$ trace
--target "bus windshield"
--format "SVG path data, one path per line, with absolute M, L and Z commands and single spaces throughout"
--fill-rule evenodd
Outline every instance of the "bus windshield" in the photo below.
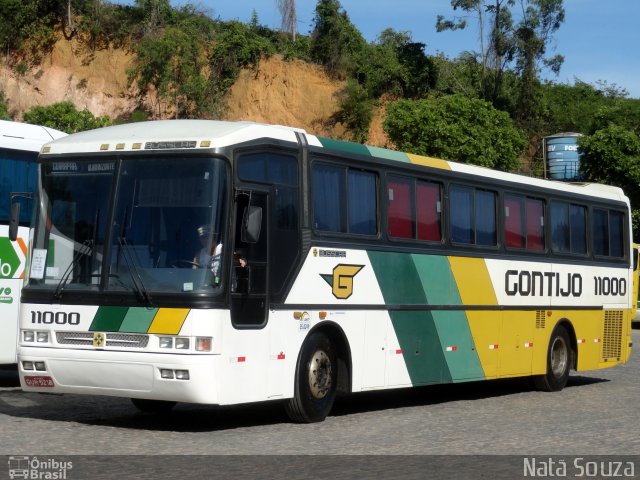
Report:
M 10 197 L 12 192 L 31 192 L 35 189 L 37 169 L 37 152 L 0 149 L 0 224 L 8 224 L 10 216 Z M 31 214 L 30 210 L 25 199 L 20 196 L 13 200 L 22 204 L 20 215 L 20 224 L 28 224 Z
M 43 166 L 43 184 L 29 280 L 29 286 L 52 290 L 56 298 L 72 290 L 132 293 L 147 299 L 154 293 L 171 294 L 210 292 L 221 285 L 222 230 L 226 181 L 225 165 L 221 159 L 173 157 L 156 158 L 97 159 L 58 161 Z

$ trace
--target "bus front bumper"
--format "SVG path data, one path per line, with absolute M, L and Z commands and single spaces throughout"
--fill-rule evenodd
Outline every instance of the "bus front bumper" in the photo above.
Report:
M 218 404 L 216 384 L 216 365 L 219 355 L 185 355 L 131 352 L 118 352 L 118 360 L 113 360 L 114 352 L 108 351 L 73 350 L 45 348 L 20 347 L 18 354 L 18 368 L 22 389 L 28 392 L 40 392 L 100 395 L 208 404 Z

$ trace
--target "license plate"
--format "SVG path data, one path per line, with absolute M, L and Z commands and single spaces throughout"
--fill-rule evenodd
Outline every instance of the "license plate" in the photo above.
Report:
M 24 379 L 26 385 L 30 387 L 55 387 L 53 380 L 50 376 L 25 376 Z

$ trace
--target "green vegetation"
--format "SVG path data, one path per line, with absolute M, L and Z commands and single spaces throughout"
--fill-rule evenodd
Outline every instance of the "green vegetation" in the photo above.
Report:
M 24 121 L 28 123 L 46 126 L 69 133 L 74 133 L 86 130 L 98 128 L 109 125 L 111 122 L 107 116 L 101 117 L 95 117 L 92 113 L 87 110 L 78 111 L 74 105 L 70 102 L 63 102 L 45 106 L 37 106 L 24 113 Z
M 298 58 L 323 65 L 332 77 L 346 81 L 339 99 L 340 110 L 333 119 L 347 127 L 347 139 L 366 142 L 375 107 L 386 107 L 385 132 L 398 149 L 507 170 L 533 172 L 542 155 L 541 138 L 562 131 L 582 132 L 583 172 L 587 179 L 621 185 L 630 197 L 640 219 L 640 99 L 629 99 L 627 91 L 604 81 L 591 85 L 576 79 L 573 85 L 540 81 L 541 70 L 559 71 L 564 57 L 549 55 L 549 47 L 565 16 L 562 0 L 450 0 L 450 11 L 439 17 L 435 28 L 440 31 L 466 28 L 466 18 L 475 18 L 481 33 L 476 51 L 465 52 L 455 59 L 430 53 L 426 45 L 412 40 L 411 33 L 385 29 L 374 42 L 366 41 L 338 0 L 318 0 L 311 32 L 304 36 L 295 31 L 295 1 L 276 1 L 283 16 L 283 32 L 261 26 L 255 11 L 250 23 L 213 19 L 190 3 L 174 8 L 169 0 L 136 0 L 129 6 L 102 0 L 0 0 L 0 49 L 8 65 L 18 74 L 27 74 L 60 36 L 77 38 L 92 50 L 110 46 L 123 47 L 135 52 L 136 61 L 128 76 L 141 93 L 156 92 L 158 100 L 153 112 L 145 112 L 141 105 L 128 122 L 159 114 L 183 118 L 215 118 L 223 116 L 226 95 L 242 68 L 255 67 L 263 57 L 278 53 L 286 59 Z M 109 118 L 95 118 L 89 111 L 78 112 L 70 103 L 35 108 L 25 114 L 25 120 L 72 132 L 108 124 Z M 7 102 L 0 97 L 0 118 L 9 118 Z
M 496 109 L 488 102 L 457 94 L 430 100 L 399 100 L 389 105 L 385 124 L 385 128 L 393 142 L 402 150 L 467 163 L 472 163 L 491 168 L 508 171 L 514 171 L 519 166 L 519 157 L 527 141 L 521 131 L 514 127 L 509 115 Z

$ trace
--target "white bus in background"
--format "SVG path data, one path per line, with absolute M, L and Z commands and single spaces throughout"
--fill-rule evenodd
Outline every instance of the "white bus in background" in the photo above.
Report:
M 16 350 L 21 286 L 24 275 L 30 221 L 32 212 L 30 197 L 37 191 L 37 158 L 43 144 L 67 134 L 47 127 L 0 120 L 0 365 L 16 364 Z M 11 213 L 11 196 L 21 204 L 17 241 L 9 241 L 9 224 Z

